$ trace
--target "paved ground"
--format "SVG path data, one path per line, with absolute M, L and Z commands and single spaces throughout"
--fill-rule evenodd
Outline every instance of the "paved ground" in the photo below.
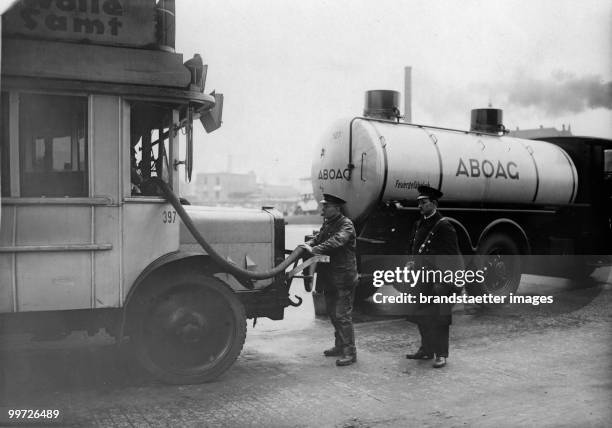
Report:
M 0 405 L 63 409 L 65 426 L 138 427 L 142 426 L 313 427 L 367 427 L 492 426 L 497 427 L 538 426 L 597 427 L 612 426 L 611 313 L 612 286 L 606 272 L 584 288 L 563 280 L 524 276 L 521 294 L 553 294 L 556 303 L 544 306 L 514 305 L 494 310 L 479 310 L 471 314 L 458 306 L 451 332 L 451 354 L 447 368 L 432 370 L 431 362 L 406 360 L 403 354 L 418 347 L 416 327 L 402 319 L 375 320 L 370 316 L 360 316 L 356 329 L 359 357 L 357 365 L 337 369 L 332 358 L 324 358 L 320 352 L 331 344 L 332 330 L 327 320 L 314 318 L 310 301 L 299 309 L 289 308 L 285 322 L 260 321 L 255 329 L 249 328 L 246 345 L 236 364 L 217 381 L 204 385 L 170 386 L 157 383 L 122 358 L 106 336 L 88 338 L 76 333 L 61 342 L 28 342 L 25 337 L 7 336 L 0 345 L 1 376 Z

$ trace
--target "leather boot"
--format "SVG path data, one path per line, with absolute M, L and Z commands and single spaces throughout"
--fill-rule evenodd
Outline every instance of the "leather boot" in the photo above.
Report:
M 416 353 L 410 354 L 406 354 L 406 358 L 409 359 L 413 359 L 428 360 L 433 358 L 433 354 L 428 354 L 422 349 L 424 348 L 419 348 Z
M 446 364 L 446 357 L 437 356 L 433 364 L 433 367 L 436 368 L 441 368 L 445 366 Z
M 337 346 L 335 346 L 331 348 L 323 351 L 323 353 L 326 357 L 335 356 L 341 356 L 343 355 L 342 348 Z
M 343 350 L 343 354 L 342 357 L 337 360 L 336 361 L 336 365 L 339 366 L 347 366 L 352 364 L 356 362 L 357 360 L 355 347 L 348 347 Z

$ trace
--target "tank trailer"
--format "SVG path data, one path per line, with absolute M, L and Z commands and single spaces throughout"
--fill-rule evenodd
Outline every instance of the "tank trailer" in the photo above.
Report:
M 609 264 L 612 251 L 612 140 L 587 137 L 559 137 L 528 140 L 507 136 L 502 121 L 502 111 L 494 108 L 472 110 L 471 130 L 465 131 L 403 122 L 399 116 L 397 91 L 367 91 L 363 116 L 337 120 L 324 134 L 314 153 L 311 176 L 315 195 L 319 198 L 324 193 L 331 193 L 346 200 L 346 214 L 355 222 L 358 233 L 358 262 L 361 274 L 357 297 L 364 299 L 373 293 L 371 272 L 404 266 L 408 257 L 410 232 L 419 215 L 416 205 L 417 187 L 423 183 L 445 193 L 440 211 L 453 222 L 467 266 L 485 271 L 485 282 L 467 287 L 468 293 L 506 295 L 516 292 L 522 273 L 537 273 L 584 278 L 597 267 Z

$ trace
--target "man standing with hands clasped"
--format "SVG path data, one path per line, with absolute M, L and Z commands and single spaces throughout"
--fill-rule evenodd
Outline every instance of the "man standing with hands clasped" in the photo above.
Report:
M 326 309 L 335 330 L 335 346 L 323 352 L 325 356 L 336 356 L 340 357 L 335 364 L 339 366 L 345 366 L 355 363 L 357 359 L 352 318 L 352 309 L 357 281 L 357 272 L 355 252 L 356 244 L 356 235 L 353 222 L 342 214 L 342 205 L 346 202 L 338 197 L 328 194 L 324 194 L 321 203 L 324 221 L 320 230 L 312 240 L 301 246 L 314 254 L 330 255 L 330 262 L 317 265 L 317 280 L 321 282 L 325 298 Z
M 443 194 L 438 190 L 428 186 L 419 186 L 417 201 L 421 217 L 416 223 L 411 240 L 411 252 L 414 258 L 414 269 L 419 270 L 423 268 L 426 272 L 451 270 L 456 271 L 464 268 L 458 244 L 456 231 L 451 223 L 438 212 L 438 200 Z M 405 355 L 409 359 L 431 359 L 435 357 L 433 368 L 445 367 L 449 352 L 449 327 L 452 321 L 452 304 L 426 303 L 420 303 L 420 298 L 416 310 L 411 318 L 417 324 L 421 338 L 421 346 L 415 353 Z M 421 295 L 434 296 L 447 296 L 454 292 L 455 284 L 438 281 L 439 277 L 435 281 L 423 282 L 418 285 Z

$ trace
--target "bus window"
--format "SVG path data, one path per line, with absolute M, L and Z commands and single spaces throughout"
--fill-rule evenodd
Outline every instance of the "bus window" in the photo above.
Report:
M 131 121 L 130 125 L 131 135 L 131 161 L 130 165 L 132 190 L 132 196 L 151 196 L 158 195 L 158 190 L 155 185 L 149 182 L 148 178 L 158 177 L 170 184 L 170 140 L 169 135 L 173 126 L 172 120 L 173 116 L 173 108 L 157 104 L 142 102 L 133 102 L 131 108 Z
M 32 94 L 21 94 L 19 104 L 20 188 L 21 197 L 84 197 L 88 196 L 87 109 L 87 97 Z

